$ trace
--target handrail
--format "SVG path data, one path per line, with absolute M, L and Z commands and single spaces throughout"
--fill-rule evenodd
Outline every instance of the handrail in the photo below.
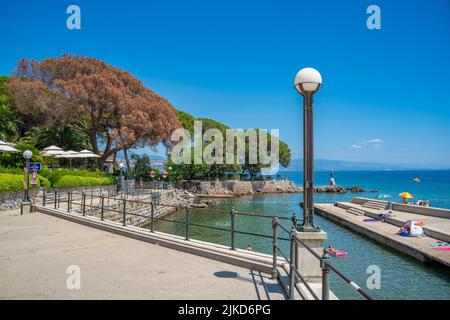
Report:
M 231 233 L 231 244 L 230 249 L 235 250 L 235 234 L 241 234 L 273 239 L 273 254 L 272 277 L 278 277 L 278 252 L 288 262 L 290 267 L 289 274 L 290 283 L 289 288 L 289 299 L 294 299 L 294 290 L 300 293 L 298 288 L 295 284 L 298 278 L 303 283 L 314 299 L 319 300 L 318 296 L 298 269 L 297 245 L 300 244 L 319 261 L 322 272 L 322 300 L 329 300 L 329 284 L 328 275 L 331 270 L 353 288 L 363 297 L 368 300 L 374 299 L 354 282 L 347 277 L 330 263 L 330 257 L 326 252 L 321 256 L 310 247 L 296 235 L 297 220 L 295 216 L 289 217 L 280 217 L 276 215 L 258 214 L 237 211 L 233 209 L 229 211 L 217 209 L 210 209 L 205 211 L 216 213 L 224 213 L 229 214 L 231 223 L 231 229 L 211 226 L 190 222 L 189 218 L 191 207 L 187 205 L 185 206 L 162 204 L 158 202 L 137 200 L 124 197 L 115 197 L 100 195 L 88 194 L 84 192 L 71 191 L 67 191 L 67 197 L 61 197 L 62 191 L 55 190 L 53 195 L 44 191 L 42 195 L 42 206 L 50 205 L 55 209 L 60 208 L 61 200 L 67 202 L 67 213 L 70 213 L 74 205 L 79 206 L 82 215 L 86 216 L 86 209 L 99 209 L 101 222 L 105 219 L 105 213 L 114 212 L 122 216 L 122 225 L 127 226 L 127 215 L 135 216 L 150 219 L 150 232 L 154 233 L 154 223 L 159 220 L 177 224 L 181 224 L 185 226 L 185 239 L 190 241 L 190 226 L 205 228 Z M 235 229 L 235 216 L 248 216 L 272 219 L 272 235 L 256 233 Z M 159 206 L 162 207 L 171 207 L 177 209 L 185 208 L 185 217 L 184 221 L 173 220 L 155 216 L 155 208 Z M 133 204 L 138 204 L 149 205 L 150 209 L 150 215 L 128 212 L 126 208 Z M 289 257 L 282 251 L 278 244 L 278 240 L 290 241 L 290 252 Z M 288 220 L 292 221 L 292 229 L 290 230 L 281 224 L 278 220 Z M 282 237 L 278 236 L 278 228 L 289 234 L 289 238 Z M 93 204 L 94 197 L 100 199 L 99 203 Z M 90 198 L 90 204 L 85 202 L 88 195 Z M 81 197 L 74 199 L 74 195 Z M 104 203 L 107 199 L 108 204 Z M 113 204 L 109 204 L 112 200 Z
M 329 262 L 330 260 L 329 254 L 324 250 L 324 254 L 321 256 L 310 247 L 306 243 L 299 239 L 295 232 L 290 232 L 291 248 L 293 243 L 295 243 L 294 247 L 296 247 L 296 243 L 300 244 L 317 259 L 319 260 L 322 271 L 322 300 L 329 300 L 329 285 L 328 274 L 330 270 L 336 274 L 359 293 L 363 297 L 368 300 L 373 300 L 373 298 L 369 295 L 360 287 L 354 282 L 347 277 L 337 269 Z M 294 277 L 292 273 L 302 281 L 305 285 L 305 286 L 315 299 L 318 300 L 319 298 L 300 273 L 297 267 L 293 261 L 296 261 L 296 257 L 297 253 L 293 250 L 292 250 L 289 262 L 290 266 L 290 278 Z M 286 230 L 282 225 L 277 222 L 275 222 L 276 227 L 280 227 L 281 229 Z M 293 290 L 290 290 L 290 299 L 293 299 Z M 276 268 L 275 264 L 273 267 Z

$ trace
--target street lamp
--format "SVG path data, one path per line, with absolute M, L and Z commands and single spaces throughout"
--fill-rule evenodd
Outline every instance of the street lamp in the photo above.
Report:
M 31 159 L 33 155 L 32 151 L 28 150 L 26 150 L 23 152 L 23 156 L 25 159 L 25 184 L 26 182 L 25 200 L 29 202 L 30 201 L 29 196 L 29 169 L 30 159 Z
M 320 231 L 320 228 L 315 226 L 313 222 L 314 205 L 313 194 L 313 162 L 314 158 L 313 153 L 313 95 L 319 90 L 322 85 L 322 78 L 319 72 L 312 68 L 303 68 L 295 75 L 295 88 L 303 97 L 303 170 L 304 174 L 303 185 L 303 192 L 304 196 L 303 207 L 303 224 L 300 226 L 299 231 L 306 232 L 316 232 Z

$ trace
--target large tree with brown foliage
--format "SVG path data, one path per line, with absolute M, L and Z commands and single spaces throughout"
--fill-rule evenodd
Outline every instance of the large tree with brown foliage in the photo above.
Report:
M 106 158 L 122 150 L 139 145 L 155 145 L 161 142 L 168 144 L 172 131 L 181 126 L 176 111 L 167 100 L 147 88 L 128 72 L 112 66 L 95 58 L 67 54 L 59 58 L 48 58 L 42 61 L 30 60 L 21 60 L 13 76 L 8 82 L 7 86 L 12 99 L 18 111 L 37 125 L 51 125 L 57 121 L 77 128 L 89 135 L 93 148 L 93 152 L 101 155 L 98 165 L 102 165 Z M 104 150 L 99 150 L 98 139 L 103 139 L 105 143 Z

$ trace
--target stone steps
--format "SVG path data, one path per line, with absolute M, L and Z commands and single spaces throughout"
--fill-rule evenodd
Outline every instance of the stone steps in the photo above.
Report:
M 368 201 L 361 205 L 361 206 L 366 208 L 378 210 L 384 210 L 386 206 L 386 204 L 382 202 L 374 201 Z
M 350 208 L 346 210 L 347 212 L 357 216 L 364 216 L 365 214 L 365 212 L 363 210 L 355 208 Z

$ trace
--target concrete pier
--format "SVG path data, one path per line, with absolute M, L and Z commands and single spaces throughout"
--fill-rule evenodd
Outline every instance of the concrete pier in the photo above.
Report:
M 265 273 L 190 254 L 107 232 L 41 213 L 34 213 L 21 216 L 0 215 L 0 299 L 196 299 L 262 299 L 285 299 L 281 286 Z M 78 266 L 80 270 L 81 288 L 70 290 L 67 286 L 68 278 L 72 275 L 67 272 L 69 266 Z
M 447 218 L 415 213 L 419 211 L 414 206 L 414 212 L 399 211 L 395 210 L 392 212 L 394 216 L 385 222 L 377 221 L 379 214 L 384 212 L 383 205 L 376 206 L 375 201 L 371 200 L 372 203 L 358 201 L 346 202 L 342 202 L 334 204 L 321 204 L 319 203 L 315 205 L 315 212 L 338 224 L 378 242 L 415 258 L 423 262 L 433 262 L 450 268 L 450 251 L 442 251 L 434 249 L 431 245 L 441 241 L 447 241 L 450 237 L 450 220 Z M 403 237 L 397 234 L 400 227 L 408 220 L 420 221 L 425 222 L 424 230 L 427 236 L 418 238 L 414 237 Z

